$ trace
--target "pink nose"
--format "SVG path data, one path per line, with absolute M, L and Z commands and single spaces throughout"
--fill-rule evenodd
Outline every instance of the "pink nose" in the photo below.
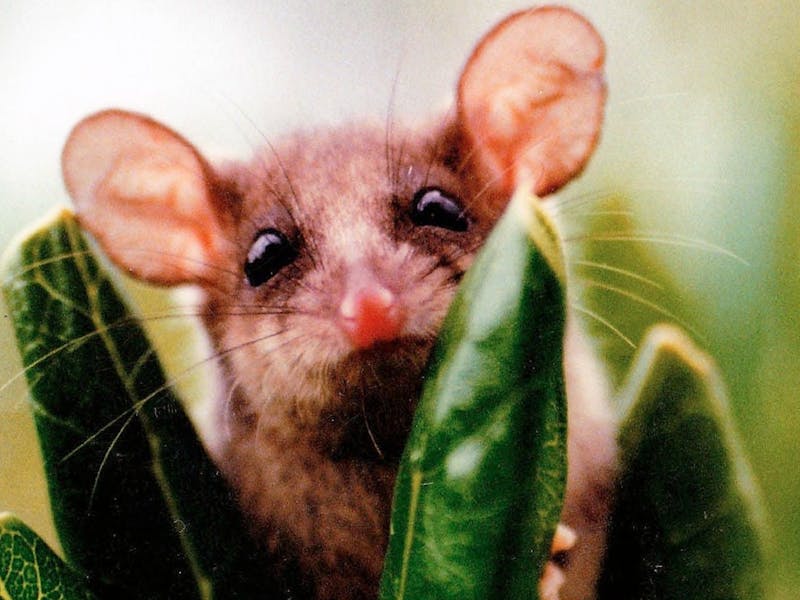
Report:
M 401 333 L 405 320 L 405 315 L 395 294 L 375 281 L 369 284 L 347 292 L 341 303 L 339 310 L 339 321 L 341 327 L 348 337 L 354 347 L 361 349 L 369 347 L 379 341 L 389 341 L 397 338 Z

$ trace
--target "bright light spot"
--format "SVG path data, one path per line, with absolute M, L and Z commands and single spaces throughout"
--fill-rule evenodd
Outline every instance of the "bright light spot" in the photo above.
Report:
M 447 474 L 450 479 L 457 479 L 465 477 L 471 474 L 477 467 L 484 455 L 484 448 L 480 442 L 472 440 L 467 440 L 459 446 L 447 457 L 445 466 Z

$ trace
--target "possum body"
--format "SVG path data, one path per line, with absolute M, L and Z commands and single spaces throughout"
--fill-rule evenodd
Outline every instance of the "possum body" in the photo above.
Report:
M 75 127 L 63 151 L 64 178 L 80 219 L 114 262 L 137 278 L 161 285 L 195 284 L 203 291 L 202 319 L 220 363 L 215 438 L 208 441 L 258 539 L 286 573 L 303 573 L 302 581 L 293 583 L 296 598 L 375 599 L 386 545 L 393 484 L 430 351 L 459 282 L 517 185 L 528 185 L 543 198 L 580 173 L 598 140 L 605 98 L 603 43 L 588 21 L 566 9 L 545 7 L 511 15 L 486 35 L 470 56 L 459 80 L 455 111 L 424 126 L 383 128 L 365 122 L 295 133 L 257 153 L 249 162 L 211 165 L 194 146 L 175 132 L 145 116 L 113 109 L 90 116 Z M 562 521 L 578 535 L 558 576 L 567 580 L 551 597 L 591 599 L 602 556 L 614 467 L 614 435 L 605 380 L 580 333 L 570 322 L 564 346 L 568 404 L 568 483 Z

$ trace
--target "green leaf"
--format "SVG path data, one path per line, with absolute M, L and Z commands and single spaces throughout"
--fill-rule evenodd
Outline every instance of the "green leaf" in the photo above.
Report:
M 564 385 L 562 371 L 564 309 L 561 288 L 552 267 L 562 272 L 561 255 L 550 223 L 540 211 L 537 199 L 518 193 L 463 282 L 451 308 L 435 348 L 415 420 L 398 475 L 391 526 L 390 542 L 379 596 L 384 600 L 414 598 L 439 599 L 536 598 L 539 578 L 561 510 L 566 472 Z M 533 237 L 551 260 L 551 265 L 534 243 Z
M 228 488 L 206 454 L 184 412 L 165 381 L 162 369 L 142 330 L 116 292 L 108 276 L 92 256 L 73 216 L 64 210 L 25 237 L 6 259 L 6 275 L 3 287 L 25 365 L 33 410 L 42 448 L 54 519 L 67 560 L 88 574 L 95 589 L 113 589 L 112 598 L 204 598 L 266 596 L 271 592 L 257 551 L 252 547 Z
M 570 231 L 578 231 L 580 243 L 570 244 L 570 295 L 573 299 L 572 307 L 600 354 L 615 387 L 620 387 L 628 374 L 636 351 L 650 327 L 666 320 L 676 323 L 699 338 L 703 333 L 692 331 L 692 319 L 687 317 L 685 286 L 675 280 L 657 257 L 656 249 L 663 240 L 643 233 L 630 215 L 634 202 L 622 196 L 614 196 L 603 200 L 602 209 L 578 214 L 567 207 L 562 219 Z
M 85 578 L 67 565 L 31 530 L 15 516 L 6 513 L 0 515 L 0 597 L 4 600 L 91 600 L 95 598 L 87 586 Z
M 763 525 L 754 485 L 734 432 L 724 388 L 713 362 L 693 345 L 686 335 L 674 327 L 663 325 L 652 329 L 646 339 L 623 392 L 623 405 L 627 408 L 620 432 L 621 470 L 617 502 L 611 525 L 604 576 L 601 582 L 601 598 L 652 599 L 755 600 L 763 597 L 762 583 L 763 569 L 760 539 Z

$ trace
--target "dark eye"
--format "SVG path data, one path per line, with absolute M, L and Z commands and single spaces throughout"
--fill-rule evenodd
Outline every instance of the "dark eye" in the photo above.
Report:
M 267 229 L 258 233 L 247 255 L 244 271 L 249 283 L 253 287 L 257 287 L 273 277 L 279 270 L 293 261 L 296 256 L 295 250 L 282 233 L 273 229 Z
M 448 195 L 438 188 L 423 188 L 416 192 L 413 199 L 412 208 L 412 220 L 414 224 L 439 227 L 460 232 L 466 231 L 469 224 L 463 208 L 458 200 Z

